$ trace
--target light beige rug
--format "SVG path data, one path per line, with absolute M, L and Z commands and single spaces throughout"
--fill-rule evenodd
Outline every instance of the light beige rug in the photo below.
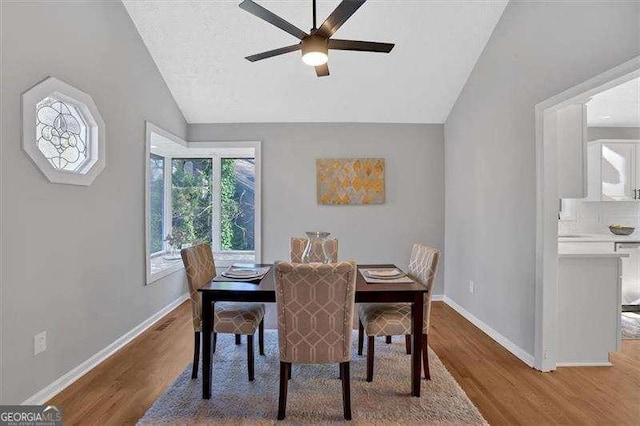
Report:
M 256 346 L 255 381 L 248 382 L 246 366 L 246 340 L 239 347 L 234 344 L 232 335 L 219 335 L 214 361 L 212 397 L 209 401 L 201 399 L 201 371 L 197 380 L 190 379 L 190 365 L 164 394 L 158 399 L 139 421 L 138 425 L 179 424 L 294 424 L 307 423 L 326 424 L 343 422 L 341 385 L 337 365 L 294 365 L 288 392 L 287 416 L 284 422 L 277 422 L 279 367 L 276 330 L 266 330 L 265 335 L 265 356 L 258 355 Z M 376 351 L 374 381 L 370 383 L 365 382 L 366 356 L 358 356 L 356 349 L 357 337 L 355 331 L 351 369 L 353 424 L 487 424 L 484 419 L 435 354 L 430 350 L 431 381 L 422 380 L 422 396 L 418 398 L 410 396 L 410 356 L 405 353 L 404 338 L 396 337 L 391 345 L 384 344 L 384 339 L 376 339 Z
M 622 339 L 640 339 L 640 312 L 623 312 L 621 320 L 622 332 Z

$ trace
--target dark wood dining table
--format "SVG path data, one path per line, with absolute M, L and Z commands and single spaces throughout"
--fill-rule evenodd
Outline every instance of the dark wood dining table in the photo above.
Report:
M 361 273 L 357 273 L 355 303 L 393 303 L 404 302 L 412 304 L 412 331 L 411 380 L 412 396 L 420 397 L 421 383 L 421 359 L 423 316 L 423 298 L 428 289 L 420 283 L 379 283 L 371 284 L 367 283 Z M 213 321 L 214 303 L 221 301 L 275 303 L 276 299 L 275 290 L 275 277 L 272 265 L 264 264 L 257 264 L 253 266 L 271 266 L 269 272 L 258 282 L 229 282 L 213 281 L 199 289 L 202 296 L 202 308 L 203 330 L 213 330 Z M 203 332 L 202 365 L 203 376 L 202 385 L 202 399 L 210 399 L 212 386 L 212 333 Z M 397 266 L 390 264 L 377 264 L 373 265 L 358 265 L 358 268 L 393 268 Z

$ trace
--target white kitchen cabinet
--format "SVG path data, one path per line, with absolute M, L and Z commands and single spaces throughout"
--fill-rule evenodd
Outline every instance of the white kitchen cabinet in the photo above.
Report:
M 602 366 L 611 365 L 608 354 L 621 350 L 621 306 L 620 259 L 629 255 L 621 253 L 589 253 L 585 250 L 574 251 L 570 250 L 564 253 L 559 247 L 557 305 L 557 341 L 556 362 L 558 367 L 567 366 Z
M 588 201 L 640 201 L 640 141 L 634 140 L 598 140 L 589 143 L 587 151 L 588 161 Z

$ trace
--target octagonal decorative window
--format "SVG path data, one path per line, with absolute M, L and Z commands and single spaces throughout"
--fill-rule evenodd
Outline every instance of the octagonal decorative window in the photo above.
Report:
M 51 182 L 82 185 L 89 185 L 105 166 L 105 149 L 104 124 L 95 104 L 89 95 L 55 78 L 49 78 L 23 94 L 23 148 L 45 175 Z

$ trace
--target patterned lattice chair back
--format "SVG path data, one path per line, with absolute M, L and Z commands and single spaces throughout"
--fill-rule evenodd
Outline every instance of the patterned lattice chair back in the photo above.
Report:
M 355 262 L 344 262 L 328 264 L 301 264 L 286 262 L 277 262 L 275 266 L 275 281 L 278 318 L 280 360 L 284 362 L 317 364 L 322 363 L 337 363 L 346 362 L 351 359 L 351 342 L 357 268 Z
M 437 249 L 419 244 L 414 244 L 411 255 L 408 271 L 408 275 L 422 284 L 427 287 L 428 291 L 424 298 L 424 319 L 423 334 L 428 334 L 430 322 L 430 314 L 432 290 L 437 273 L 438 265 L 441 253 Z
M 290 256 L 291 262 L 296 263 L 302 263 L 302 256 L 308 242 L 307 238 L 292 237 L 290 245 Z M 331 263 L 338 263 L 338 239 L 327 239 L 325 243 L 325 249 L 330 259 Z M 321 244 L 318 240 L 315 244 Z
M 201 331 L 202 322 L 201 315 L 201 295 L 198 289 L 207 284 L 217 275 L 212 252 L 210 244 L 205 243 L 180 250 L 187 277 L 190 295 L 192 310 L 193 322 L 195 331 Z

